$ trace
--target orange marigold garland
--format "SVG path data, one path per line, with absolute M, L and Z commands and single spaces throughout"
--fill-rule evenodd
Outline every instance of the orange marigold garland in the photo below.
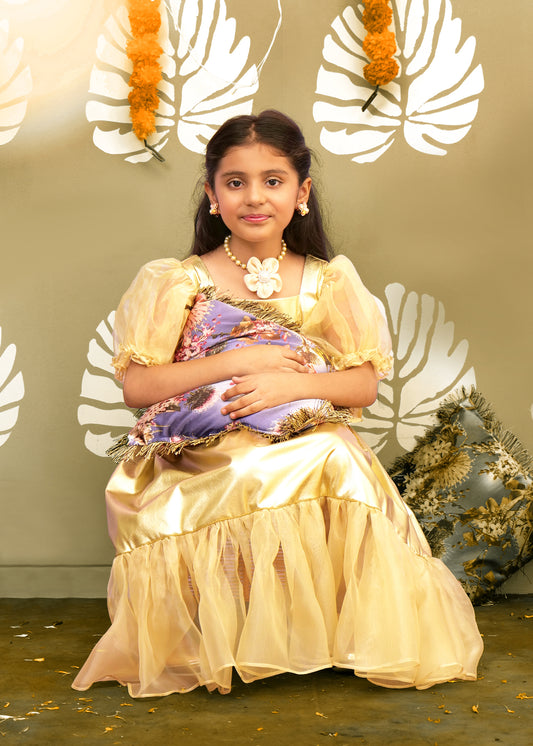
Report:
M 387 30 L 392 21 L 392 10 L 387 0 L 364 0 L 363 23 L 367 34 L 363 43 L 363 50 L 371 61 L 363 69 L 364 78 L 376 87 L 372 94 L 362 107 L 363 112 L 369 106 L 377 95 L 380 86 L 385 85 L 397 76 L 399 69 L 398 63 L 393 57 L 396 51 L 396 42 L 394 32 Z
M 129 80 L 131 90 L 128 97 L 130 105 L 130 114 L 134 133 L 154 155 L 160 161 L 165 160 L 154 148 L 147 143 L 147 138 L 156 131 L 155 114 L 159 105 L 158 84 L 162 77 L 162 70 L 159 59 L 163 51 L 159 43 L 158 33 L 161 25 L 160 0 L 128 0 L 128 15 L 133 39 L 128 41 L 126 50 L 128 58 L 133 62 L 133 71 Z

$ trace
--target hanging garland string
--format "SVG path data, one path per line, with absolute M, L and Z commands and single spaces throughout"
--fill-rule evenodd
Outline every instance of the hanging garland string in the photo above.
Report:
M 160 0 L 128 0 L 128 15 L 131 28 L 132 38 L 128 41 L 126 49 L 127 55 L 133 64 L 133 71 L 129 80 L 130 91 L 128 98 L 130 105 L 130 114 L 134 133 L 160 162 L 165 160 L 154 148 L 147 143 L 147 138 L 156 131 L 155 114 L 159 105 L 158 85 L 162 77 L 162 70 L 159 59 L 163 52 L 158 36 L 161 23 Z
M 385 85 L 394 79 L 399 71 L 399 65 L 393 57 L 396 51 L 396 42 L 394 33 L 387 29 L 392 21 L 392 10 L 387 0 L 364 0 L 364 9 L 362 18 L 365 29 L 367 33 L 363 43 L 363 50 L 371 62 L 363 67 L 364 78 L 376 87 L 362 107 L 363 112 L 369 106 L 377 95 L 380 86 Z

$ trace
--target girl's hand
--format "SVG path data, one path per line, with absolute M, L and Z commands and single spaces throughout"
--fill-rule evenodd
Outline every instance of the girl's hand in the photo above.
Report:
M 234 367 L 239 376 L 243 376 L 268 372 L 288 372 L 309 373 L 310 369 L 302 355 L 287 346 L 263 344 L 236 349 L 227 354 L 235 356 Z
M 271 373 L 262 373 L 243 376 L 235 376 L 231 379 L 234 385 L 225 391 L 221 398 L 228 403 L 220 410 L 223 415 L 229 414 L 232 419 L 241 418 L 296 399 L 297 380 L 300 376 L 294 372 L 275 372 Z

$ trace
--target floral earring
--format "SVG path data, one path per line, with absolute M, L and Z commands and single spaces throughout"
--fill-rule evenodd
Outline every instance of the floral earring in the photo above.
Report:
M 209 214 L 213 216 L 217 216 L 220 215 L 219 208 L 219 204 L 216 202 L 211 202 L 210 205 Z
M 300 214 L 302 217 L 308 214 L 309 213 L 309 209 L 306 202 L 303 202 L 297 205 L 297 209 Z

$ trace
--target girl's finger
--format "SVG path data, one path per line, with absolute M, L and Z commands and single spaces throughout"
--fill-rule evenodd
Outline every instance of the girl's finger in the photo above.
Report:
M 300 373 L 304 373 L 309 372 L 309 368 L 307 366 L 304 362 L 300 362 L 296 360 L 287 359 L 287 366 L 286 366 L 289 370 L 294 371 Z
M 228 401 L 234 399 L 239 396 L 247 394 L 251 392 L 251 387 L 246 384 L 245 378 L 233 377 L 232 380 L 232 385 L 222 393 L 221 398 L 224 401 Z
M 221 414 L 228 415 L 233 419 L 243 417 L 260 411 L 263 407 L 260 401 L 254 401 L 250 396 L 243 396 L 225 406 L 221 410 Z
M 303 355 L 293 350 L 289 347 L 287 347 L 284 352 L 285 356 L 286 357 L 296 361 L 297 362 L 304 364 L 305 362 Z
M 233 393 L 233 388 L 230 395 L 224 398 L 222 396 L 221 398 L 228 403 L 223 408 L 229 412 L 236 410 L 250 403 L 254 400 L 249 390 L 245 390 L 241 392 L 237 392 Z

